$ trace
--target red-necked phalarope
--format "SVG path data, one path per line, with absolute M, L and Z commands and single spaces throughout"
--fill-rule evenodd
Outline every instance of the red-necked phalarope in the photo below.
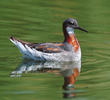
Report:
M 74 33 L 74 29 L 77 29 L 87 32 L 86 30 L 78 26 L 78 24 L 76 20 L 71 18 L 66 19 L 63 23 L 63 28 L 64 38 L 65 36 L 64 42 L 60 43 L 31 43 L 22 41 L 14 38 L 15 37 L 10 37 L 11 42 L 15 44 L 15 47 L 16 45 L 21 53 L 22 53 L 23 57 L 23 58 L 32 59 L 38 61 L 77 61 L 81 60 L 81 53 L 80 46 L 77 39 L 76 38 Z

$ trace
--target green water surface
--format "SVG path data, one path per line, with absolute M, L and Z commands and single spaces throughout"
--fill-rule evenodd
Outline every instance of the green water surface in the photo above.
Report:
M 20 77 L 10 77 L 10 73 L 17 67 L 22 60 L 21 55 L 15 46 L 9 41 L 9 36 L 13 36 L 22 40 L 33 42 L 60 42 L 64 39 L 62 31 L 62 23 L 66 18 L 71 17 L 77 19 L 80 27 L 81 26 L 90 32 L 89 33 L 85 33 L 81 31 L 76 30 L 75 32 L 80 44 L 82 51 L 82 69 L 80 75 L 77 79 L 75 86 L 76 92 L 75 91 L 76 97 L 71 99 L 78 100 L 110 100 L 110 1 L 108 0 L 0 0 L 0 100 L 63 100 L 63 92 L 62 88 L 63 82 L 63 77 L 60 76 L 53 73 L 25 73 Z

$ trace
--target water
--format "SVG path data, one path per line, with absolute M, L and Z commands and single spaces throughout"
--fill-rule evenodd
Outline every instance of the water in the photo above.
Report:
M 76 96 L 76 92 L 86 91 L 84 90 L 75 90 L 74 84 L 73 83 L 71 84 L 69 83 L 68 85 L 68 78 L 66 77 L 71 76 L 72 78 L 73 82 L 75 80 L 73 80 L 74 78 L 73 77 L 74 73 L 75 75 L 74 70 L 78 70 L 78 74 L 80 71 L 80 61 L 74 62 L 52 62 L 54 61 L 50 62 L 50 61 L 41 62 L 30 60 L 28 60 L 24 59 L 18 66 L 17 68 L 10 73 L 10 77 L 22 77 L 23 73 L 27 74 L 30 73 L 48 73 L 48 74 L 50 73 L 61 76 L 64 78 L 64 82 L 63 82 L 62 86 L 61 86 L 64 91 L 62 91 L 62 94 L 64 98 L 68 98 L 72 97 L 71 98 Z M 23 91 L 19 93 L 22 93 L 21 94 L 26 92 Z M 18 93 L 20 92 L 16 92 Z
M 110 16 L 109 12 L 110 2 L 109 0 L 70 0 L 57 0 L 53 1 L 49 0 L 44 1 L 38 0 L 1 0 L 0 3 L 0 61 L 0 100 L 24 100 L 22 99 L 30 100 L 58 100 L 63 99 L 65 93 L 68 93 L 68 91 L 65 92 L 62 88 L 64 82 L 63 77 L 59 74 L 58 70 L 47 70 L 43 72 L 25 72 L 21 74 L 17 77 L 10 77 L 10 73 L 15 70 L 22 61 L 21 55 L 17 49 L 12 44 L 8 39 L 10 35 L 26 41 L 35 42 L 59 42 L 63 40 L 62 28 L 61 24 L 65 19 L 69 17 L 76 18 L 78 21 L 80 26 L 85 28 L 90 33 L 85 33 L 76 30 L 75 32 L 81 46 L 82 52 L 82 67 L 80 75 L 77 79 L 75 86 L 75 90 L 69 91 L 73 95 L 75 95 L 75 100 L 110 100 L 109 92 L 110 94 L 110 80 L 109 76 L 110 70 L 109 66 L 110 64 L 110 53 L 109 55 L 110 47 L 110 38 L 109 40 L 110 34 L 110 30 L 109 26 L 110 22 L 109 20 Z

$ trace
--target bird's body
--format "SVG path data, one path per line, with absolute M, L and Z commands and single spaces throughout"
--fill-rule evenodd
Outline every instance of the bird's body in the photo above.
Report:
M 71 18 L 68 18 L 68 19 L 64 21 L 63 26 L 63 30 L 65 39 L 64 42 L 60 43 L 31 43 L 22 41 L 14 38 L 15 37 L 10 37 L 10 40 L 16 45 L 23 56 L 23 58 L 32 59 L 38 61 L 77 61 L 81 60 L 81 53 L 80 46 L 77 39 L 76 38 L 74 33 L 74 29 L 76 28 L 84 31 L 87 31 L 83 29 L 79 27 L 78 28 L 77 21 Z
M 22 42 L 12 37 L 9 39 L 16 45 L 23 56 L 23 58 L 32 59 L 32 60 L 41 61 L 77 61 L 81 59 L 81 55 L 80 46 L 78 47 L 77 51 L 74 51 L 74 48 L 76 47 L 71 47 L 73 46 L 66 44 L 68 43 L 27 43 L 22 41 Z M 67 50 L 68 48 L 72 49 L 71 51 Z

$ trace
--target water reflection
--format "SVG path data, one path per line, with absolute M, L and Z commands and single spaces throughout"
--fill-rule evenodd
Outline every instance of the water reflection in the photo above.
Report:
M 38 62 L 26 60 L 23 60 L 20 64 L 15 70 L 11 72 L 10 77 L 21 77 L 22 75 L 22 73 L 37 72 L 48 72 L 60 74 L 64 77 L 64 82 L 63 86 L 62 86 L 64 90 L 63 95 L 64 98 L 74 97 L 75 95 L 75 91 L 74 93 L 75 87 L 74 89 L 74 84 L 76 80 L 76 78 L 79 74 L 81 66 L 81 61 L 73 62 Z

